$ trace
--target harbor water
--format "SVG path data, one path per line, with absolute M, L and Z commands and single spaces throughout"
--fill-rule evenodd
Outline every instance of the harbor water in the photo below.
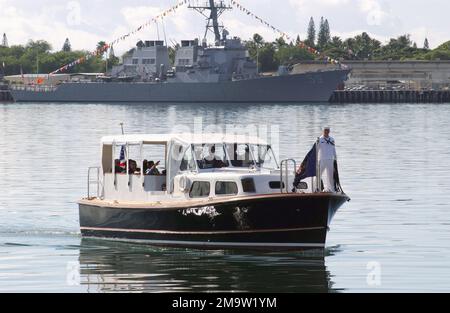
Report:
M 173 292 L 184 291 L 287 292 L 343 292 L 450 291 L 450 105 L 440 104 L 331 104 L 292 105 L 280 104 L 217 104 L 148 104 L 32 104 L 0 104 L 0 178 L 0 292 Z M 127 133 L 170 133 L 175 126 L 193 127 L 199 119 L 206 125 L 266 126 L 279 132 L 279 150 L 282 158 L 294 157 L 301 162 L 324 126 L 332 126 L 337 145 L 342 185 L 352 200 L 340 210 L 333 221 L 325 251 L 269 253 L 245 251 L 206 251 L 156 248 L 149 246 L 80 238 L 76 200 L 86 196 L 87 167 L 99 165 L 99 144 L 101 136 L 121 133 L 119 123 L 123 122 Z

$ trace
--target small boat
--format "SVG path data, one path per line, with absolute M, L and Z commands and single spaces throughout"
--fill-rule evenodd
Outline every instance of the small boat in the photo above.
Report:
M 89 168 L 87 198 L 79 201 L 80 227 L 83 236 L 146 243 L 157 246 L 198 248 L 203 249 L 245 249 L 286 250 L 323 249 L 331 221 L 337 211 L 349 198 L 344 192 L 326 193 L 319 191 L 320 178 L 313 178 L 308 182 L 303 181 L 292 190 L 296 166 L 295 160 L 284 160 L 279 163 L 271 146 L 261 138 L 246 136 L 218 134 L 166 134 L 162 135 L 126 135 L 103 137 L 101 145 L 101 166 Z

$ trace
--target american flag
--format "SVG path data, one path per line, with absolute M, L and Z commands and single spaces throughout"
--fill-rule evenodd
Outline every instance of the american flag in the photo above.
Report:
M 120 165 L 121 167 L 125 167 L 126 165 L 126 158 L 125 153 L 126 155 L 126 148 L 127 147 L 123 146 L 121 148 L 120 156 L 119 161 L 120 159 Z

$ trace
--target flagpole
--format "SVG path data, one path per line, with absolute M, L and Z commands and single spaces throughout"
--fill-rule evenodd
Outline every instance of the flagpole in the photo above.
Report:
M 316 142 L 316 177 L 317 181 L 316 184 L 316 192 L 320 192 L 321 190 L 320 164 L 319 155 L 319 146 L 320 138 L 318 138 Z

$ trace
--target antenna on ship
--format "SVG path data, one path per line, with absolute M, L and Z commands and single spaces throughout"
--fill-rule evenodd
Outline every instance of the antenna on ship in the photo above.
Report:
M 189 2 L 189 8 L 197 11 L 201 14 L 207 19 L 207 24 L 204 38 L 205 40 L 208 32 L 209 31 L 214 33 L 216 45 L 220 45 L 221 39 L 221 32 L 224 28 L 224 26 L 219 24 L 218 18 L 226 11 L 232 9 L 232 7 L 226 4 L 222 1 L 209 0 L 203 5 L 199 5 L 197 0 L 195 5 L 191 5 L 191 2 Z M 207 11 L 210 11 L 208 15 Z

